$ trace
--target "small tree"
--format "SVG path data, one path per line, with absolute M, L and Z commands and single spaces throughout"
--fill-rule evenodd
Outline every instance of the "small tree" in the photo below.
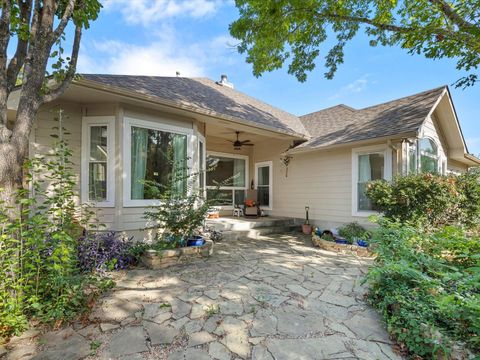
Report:
M 185 240 L 192 235 L 204 224 L 207 214 L 217 202 L 219 199 L 219 189 L 222 184 L 226 183 L 231 179 L 228 179 L 221 183 L 217 184 L 216 189 L 209 190 L 209 195 L 206 199 L 205 189 L 198 188 L 199 173 L 189 173 L 188 167 L 184 165 L 185 161 L 175 162 L 170 158 L 171 167 L 173 170 L 164 183 L 149 181 L 145 182 L 146 191 L 151 194 L 155 194 L 155 198 L 158 199 L 158 205 L 150 207 L 145 213 L 144 217 L 150 222 L 151 227 L 156 230 L 156 240 L 167 246 L 177 247 L 185 244 Z

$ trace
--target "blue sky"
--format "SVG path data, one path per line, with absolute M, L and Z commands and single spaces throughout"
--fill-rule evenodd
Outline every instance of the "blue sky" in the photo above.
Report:
M 228 34 L 228 25 L 239 16 L 232 0 L 103 0 L 104 8 L 99 18 L 84 35 L 78 67 L 78 72 L 175 76 L 177 70 L 184 76 L 205 76 L 216 80 L 225 72 L 235 88 L 292 113 L 300 115 L 341 103 L 360 108 L 418 92 L 445 84 L 450 85 L 462 75 L 455 68 L 455 62 L 451 60 L 429 60 L 417 55 L 413 56 L 398 48 L 370 47 L 366 36 L 360 35 L 347 45 L 344 65 L 340 65 L 334 80 L 325 80 L 324 75 L 323 58 L 318 59 L 316 68 L 308 77 L 306 83 L 300 83 L 292 76 L 287 74 L 286 68 L 256 78 L 252 75 L 251 66 L 244 61 L 244 56 L 237 53 L 234 46 L 238 42 Z M 480 104 L 480 84 L 466 90 L 450 88 L 470 153 L 480 154 L 480 128 L 477 108 Z

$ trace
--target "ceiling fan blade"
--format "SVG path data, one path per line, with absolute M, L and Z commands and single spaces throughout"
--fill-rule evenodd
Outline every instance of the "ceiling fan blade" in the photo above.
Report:
M 254 146 L 254 144 L 252 143 L 245 143 L 240 146 Z
M 250 143 L 252 141 L 250 140 L 244 140 L 239 142 L 243 143 L 242 144 Z

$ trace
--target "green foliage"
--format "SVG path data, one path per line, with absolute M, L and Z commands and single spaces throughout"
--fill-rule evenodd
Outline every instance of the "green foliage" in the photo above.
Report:
M 389 332 L 411 353 L 426 358 L 434 358 L 441 354 L 448 354 L 454 341 L 464 342 L 473 351 L 480 352 L 480 237 L 470 238 L 459 228 L 448 226 L 430 233 L 425 233 L 411 226 L 382 220 L 380 229 L 375 233 L 373 240 L 377 254 L 374 265 L 366 276 L 370 287 L 368 301 L 381 312 L 387 323 Z
M 79 210 L 74 203 L 76 179 L 72 169 L 71 152 L 64 138 L 65 132 L 61 123 L 57 130 L 55 145 L 50 155 L 33 159 L 26 164 L 27 182 L 34 196 L 30 196 L 30 190 L 22 189 L 16 195 L 16 202 L 21 205 L 19 214 L 17 208 L 8 208 L 5 203 L 0 203 L 0 267 L 5 271 L 0 280 L 0 337 L 19 332 L 27 327 L 29 319 L 34 318 L 43 322 L 61 322 L 71 319 L 88 308 L 89 303 L 110 282 L 100 281 L 92 275 L 80 275 L 77 265 L 77 240 L 82 231 L 75 215 Z M 14 221 L 8 220 L 14 212 Z M 48 188 L 44 184 L 48 180 Z
M 371 38 L 370 45 L 399 46 L 412 54 L 422 54 L 428 58 L 449 58 L 457 60 L 457 69 L 468 71 L 475 70 L 480 64 L 480 27 L 477 20 L 480 15 L 478 0 L 458 0 L 449 2 L 431 1 L 379 1 L 363 0 L 359 1 L 313 0 L 287 0 L 275 1 L 253 0 L 235 0 L 241 17 L 230 25 L 230 34 L 240 41 L 239 52 L 247 54 L 247 62 L 253 64 L 253 72 L 255 76 L 280 68 L 289 60 L 288 72 L 302 82 L 306 80 L 306 73 L 315 69 L 315 61 L 321 54 L 321 44 L 332 44 L 329 50 L 325 52 L 326 78 L 332 79 L 339 64 L 343 63 L 345 46 L 359 31 L 363 31 Z M 458 81 L 457 86 L 472 86 L 477 80 L 477 74 L 472 73 Z M 335 36 L 334 42 L 328 38 L 330 34 Z
M 367 195 L 377 209 L 384 213 L 386 217 L 393 220 L 431 228 L 447 224 L 455 224 L 472 228 L 480 223 L 480 176 L 478 172 L 470 172 L 459 176 L 446 176 L 427 174 L 410 175 L 396 178 L 391 182 L 380 180 L 370 183 L 367 189 Z
M 347 224 L 339 228 L 339 235 L 343 237 L 349 241 L 349 243 L 353 243 L 356 239 L 368 240 L 370 236 L 370 233 L 362 226 L 356 222 L 352 222 L 352 223 Z
M 173 169 L 165 183 L 145 182 L 146 191 L 156 194 L 155 198 L 158 199 L 158 205 L 152 206 L 145 212 L 144 216 L 150 223 L 152 228 L 156 230 L 156 243 L 153 248 L 159 250 L 184 246 L 187 238 L 193 235 L 204 223 L 207 214 L 218 201 L 220 183 L 215 190 L 209 192 L 209 199 L 205 198 L 203 190 L 198 188 L 198 174 L 194 173 L 189 173 L 187 168 L 173 164 L 171 167 Z M 184 187 L 179 187 L 179 182 L 188 185 Z M 185 188 L 180 191 L 179 188 Z

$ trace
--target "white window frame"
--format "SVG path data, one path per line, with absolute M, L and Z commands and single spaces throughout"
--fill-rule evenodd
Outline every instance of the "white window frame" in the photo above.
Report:
M 197 133 L 198 144 L 197 148 L 198 156 L 198 174 L 199 172 L 198 185 L 198 186 L 201 191 L 200 184 L 200 178 L 203 178 L 204 182 L 203 196 L 206 196 L 206 191 L 207 187 L 206 182 L 206 170 L 208 169 L 200 169 L 200 143 L 203 144 L 203 163 L 206 168 L 206 157 L 207 159 L 206 142 L 205 137 L 199 133 L 198 135 Z
M 352 149 L 352 216 L 361 217 L 367 217 L 371 215 L 378 214 L 378 211 L 360 210 L 358 208 L 358 157 L 361 155 L 378 154 L 382 154 L 384 157 L 384 179 L 388 181 L 392 180 L 392 152 L 388 145 L 376 145 Z
M 244 155 L 229 153 L 218 152 L 212 151 L 207 151 L 206 153 L 208 157 L 209 155 L 223 157 L 227 158 L 231 158 L 244 159 L 245 161 L 245 187 L 233 187 L 235 186 L 228 187 L 222 186 L 218 188 L 221 190 L 232 190 L 232 198 L 234 202 L 235 200 L 233 197 L 235 196 L 234 190 L 245 190 L 245 193 L 249 189 L 250 185 L 249 184 L 249 155 Z M 235 206 L 231 205 L 222 205 L 220 206 L 216 206 L 217 209 L 224 210 L 233 210 Z M 206 189 L 215 189 L 215 186 L 208 186 L 206 183 Z
M 94 207 L 115 207 L 115 116 L 90 116 L 88 117 L 82 117 L 82 130 L 81 181 L 81 196 L 82 202 L 90 204 Z M 89 200 L 89 164 L 91 127 L 95 126 L 107 126 L 107 197 L 106 201 L 97 201 Z
M 123 192 L 123 201 L 124 207 L 142 207 L 155 206 L 160 204 L 160 201 L 155 199 L 131 199 L 131 134 L 131 127 L 139 127 L 148 129 L 173 133 L 187 136 L 187 167 L 192 170 L 193 162 L 192 156 L 188 156 L 192 153 L 192 143 L 193 129 L 181 127 L 163 123 L 138 119 L 129 117 L 124 117 L 123 150 L 124 163 L 123 170 L 123 177 L 124 181 Z
M 265 161 L 263 162 L 259 162 L 255 163 L 255 188 L 258 193 L 258 169 L 261 167 L 269 167 L 269 205 L 267 206 L 260 206 L 261 209 L 266 210 L 272 210 L 273 208 L 273 162 L 271 161 Z

